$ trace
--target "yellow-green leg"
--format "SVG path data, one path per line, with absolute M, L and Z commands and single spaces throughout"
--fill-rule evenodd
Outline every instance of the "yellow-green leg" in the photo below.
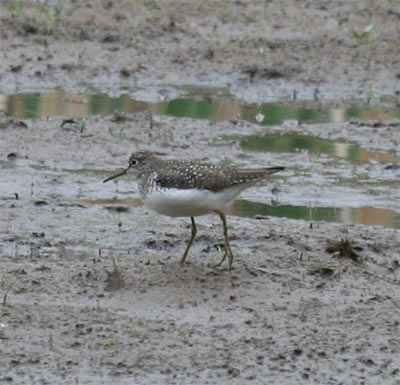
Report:
M 220 266 L 225 260 L 227 256 L 229 260 L 229 269 L 231 269 L 233 261 L 233 256 L 230 245 L 228 235 L 228 231 L 227 227 L 226 216 L 222 211 L 216 210 L 215 212 L 219 215 L 222 221 L 223 225 L 224 240 L 225 246 L 225 251 L 224 255 L 221 260 L 216 266 Z
M 181 264 L 184 264 L 190 248 L 195 238 L 197 232 L 197 228 L 195 222 L 194 217 L 191 217 L 192 228 L 191 237 L 184 253 L 180 261 Z

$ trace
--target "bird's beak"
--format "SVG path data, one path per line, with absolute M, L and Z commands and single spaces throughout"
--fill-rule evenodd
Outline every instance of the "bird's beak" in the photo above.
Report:
M 109 177 L 102 182 L 105 183 L 111 180 L 127 174 L 130 167 L 127 168 Z

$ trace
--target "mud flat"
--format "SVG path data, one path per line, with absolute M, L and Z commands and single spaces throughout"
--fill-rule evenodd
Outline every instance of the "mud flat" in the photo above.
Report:
M 399 215 L 399 119 L 365 119 L 313 124 L 284 123 L 265 127 L 237 116 L 224 122 L 154 115 L 151 122 L 148 113 L 87 116 L 83 121 L 78 109 L 75 117 L 55 115 L 29 119 L 0 113 L 0 301 L 0 383 L 21 384 L 246 384 L 400 384 L 399 298 L 400 268 Z M 3 101 L 11 94 L 51 90 L 57 87 L 76 93 L 92 88 L 115 95 L 125 93 L 148 102 L 183 95 L 181 85 L 216 87 L 242 100 L 317 103 L 339 105 L 350 98 L 397 108 L 399 85 L 399 6 L 397 2 L 370 2 L 270 1 L 267 5 L 256 2 L 199 1 L 191 4 L 174 1 L 144 2 L 66 1 L 45 6 L 15 2 L 1 4 L 1 40 L 0 85 Z M 228 219 L 235 269 L 214 268 L 222 253 L 222 231 L 218 217 L 200 216 L 198 237 L 185 266 L 177 264 L 191 230 L 187 218 L 170 219 L 150 212 L 141 205 L 135 183 L 126 178 L 105 185 L 100 182 L 116 170 L 125 166 L 130 153 L 139 148 L 155 150 L 169 156 L 245 165 L 280 165 L 287 169 L 262 186 L 246 191 Z M 251 138 L 271 138 L 300 135 L 362 149 L 360 157 L 341 156 L 342 145 L 332 152 L 254 150 L 244 146 Z M 298 219 L 246 213 L 248 203 L 273 206 L 348 207 L 356 210 L 336 222 L 314 217 Z M 377 217 L 367 207 L 382 210 L 382 225 L 368 224 L 367 216 Z

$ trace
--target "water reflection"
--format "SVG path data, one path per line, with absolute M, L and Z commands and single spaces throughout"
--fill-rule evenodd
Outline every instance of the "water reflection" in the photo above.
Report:
M 121 199 L 113 198 L 111 199 L 79 199 L 77 202 L 81 204 L 94 205 L 124 205 L 132 207 L 137 207 L 143 205 L 143 201 L 139 198 L 127 198 Z
M 285 217 L 295 219 L 300 219 L 312 221 L 320 221 L 339 222 L 347 224 L 359 224 L 375 226 L 381 226 L 400 229 L 400 215 L 392 210 L 369 207 L 359 207 L 355 208 L 349 207 L 338 208 L 330 207 L 314 207 L 286 205 L 278 206 L 273 206 L 266 204 L 253 202 L 245 200 L 236 200 L 228 213 L 245 217 L 254 217 L 258 215 L 267 216 Z
M 400 229 L 400 214 L 388 209 L 383 209 L 371 207 L 359 207 L 355 208 L 349 207 L 338 208 L 330 207 L 313 207 L 285 205 L 271 205 L 244 200 L 236 200 L 230 208 L 226 210 L 227 214 L 243 217 L 253 218 L 257 216 L 264 216 L 281 217 L 311 221 L 318 221 L 339 222 L 347 224 L 359 224 Z M 131 198 L 119 199 L 115 198 L 113 199 L 81 199 L 77 201 L 82 204 L 117 205 L 124 205 L 132 207 L 136 207 L 144 205 L 140 198 Z
M 157 115 L 168 115 L 180 117 L 198 118 L 219 121 L 228 120 L 240 116 L 244 119 L 264 125 L 277 125 L 286 120 L 293 119 L 302 123 L 315 123 L 342 122 L 353 118 L 368 119 L 400 118 L 400 110 L 386 110 L 371 107 L 359 108 L 312 109 L 295 106 L 286 106 L 270 104 L 250 104 L 230 99 L 226 96 L 219 98 L 214 98 L 206 95 L 199 89 L 197 93 L 192 90 L 189 97 L 154 103 L 144 102 L 132 99 L 127 95 L 113 98 L 105 94 L 86 93 L 80 94 L 67 94 L 60 90 L 56 90 L 52 92 L 8 95 L 0 95 L 0 110 L 4 110 L 12 115 L 23 118 L 62 116 L 87 117 L 93 115 L 109 115 L 117 111 L 131 114 L 147 110 Z M 211 89 L 209 94 L 213 94 Z
M 324 153 L 330 155 L 355 161 L 366 161 L 370 159 L 374 159 L 380 162 L 392 162 L 397 159 L 393 154 L 387 153 L 368 151 L 355 144 L 342 143 L 316 137 L 291 133 L 283 134 L 268 134 L 260 136 L 256 135 L 248 136 L 241 140 L 240 146 L 246 150 L 272 152 L 291 152 L 306 151 L 312 154 L 317 155 Z

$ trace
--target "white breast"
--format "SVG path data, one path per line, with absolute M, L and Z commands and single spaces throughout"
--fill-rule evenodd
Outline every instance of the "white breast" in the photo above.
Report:
M 164 215 L 176 217 L 181 216 L 197 216 L 206 214 L 216 210 L 221 210 L 230 204 L 230 202 L 239 195 L 242 190 L 247 187 L 242 185 L 238 185 L 219 192 L 215 192 L 207 190 L 189 189 L 182 190 L 176 189 L 172 189 L 154 190 L 148 193 L 144 200 L 146 207 Z

